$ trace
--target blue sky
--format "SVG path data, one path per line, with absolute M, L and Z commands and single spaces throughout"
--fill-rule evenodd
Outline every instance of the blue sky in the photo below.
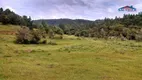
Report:
M 0 0 L 0 7 L 3 7 L 4 9 L 8 8 L 20 15 L 24 15 L 31 16 L 33 20 L 34 19 L 56 19 L 63 18 L 80 19 L 87 19 L 91 20 L 102 19 L 106 17 L 109 18 L 114 18 L 115 16 L 122 17 L 124 13 L 125 14 L 135 14 L 142 11 L 142 1 L 140 0 Z M 137 12 L 119 12 L 118 9 L 119 8 L 127 5 L 133 5 L 136 9 L 137 7 Z

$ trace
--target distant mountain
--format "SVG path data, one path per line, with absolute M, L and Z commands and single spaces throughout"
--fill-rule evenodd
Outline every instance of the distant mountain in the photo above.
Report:
M 34 23 L 41 23 L 43 21 L 49 25 L 53 25 L 66 24 L 74 24 L 78 23 L 81 24 L 85 24 L 93 22 L 93 21 L 81 19 L 73 19 L 75 20 L 71 19 L 42 19 L 38 20 L 33 20 Z

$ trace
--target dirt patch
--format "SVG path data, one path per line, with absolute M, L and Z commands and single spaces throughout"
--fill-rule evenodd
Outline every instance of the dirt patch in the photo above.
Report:
M 16 33 L 16 31 L 0 31 L 0 34 L 11 35 L 15 35 Z

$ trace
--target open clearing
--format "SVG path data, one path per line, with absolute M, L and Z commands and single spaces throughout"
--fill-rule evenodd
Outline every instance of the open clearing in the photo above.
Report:
M 30 45 L 16 44 L 12 41 L 16 40 L 14 35 L 8 35 L 0 34 L 0 80 L 142 80 L 142 42 L 129 41 L 111 40 L 96 40 L 88 38 L 78 38 L 73 36 L 69 36 L 65 35 L 63 40 L 59 39 L 47 39 L 47 43 L 48 42 L 52 41 L 57 43 L 57 45 L 42 44 L 36 45 Z

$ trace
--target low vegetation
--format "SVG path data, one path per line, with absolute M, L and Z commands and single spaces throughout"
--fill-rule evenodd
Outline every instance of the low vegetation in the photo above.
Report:
M 16 44 L 12 42 L 16 39 L 14 35 L 6 35 L 0 34 L 0 45 L 1 43 L 0 50 L 0 80 L 83 80 L 81 79 L 88 80 L 141 80 L 142 78 L 142 57 L 142 53 L 141 55 L 142 49 L 142 44 L 141 42 L 129 41 L 124 41 L 113 39 L 106 40 L 104 39 L 95 39 L 95 40 L 91 38 L 80 38 L 73 36 L 64 35 L 64 39 L 50 39 L 48 38 L 46 39 L 48 44 L 37 44 L 39 45 L 31 44 L 28 45 L 24 44 Z
M 4 8 L 0 8 L 0 22 L 3 24 L 12 24 L 17 25 L 26 26 L 31 30 L 35 29 L 33 28 L 39 29 L 39 28 L 43 29 L 49 34 L 49 38 L 54 38 L 55 33 L 56 34 L 60 34 L 61 36 L 61 38 L 63 38 L 62 35 L 65 34 L 70 35 L 74 35 L 80 37 L 84 37 L 101 38 L 108 39 L 111 37 L 121 38 L 123 40 L 131 40 L 142 41 L 142 22 L 142 13 L 134 14 L 136 15 L 128 14 L 123 16 L 123 18 L 116 17 L 115 19 L 106 18 L 101 20 L 92 21 L 86 20 L 77 19 L 77 20 L 64 19 L 56 20 L 33 20 L 29 17 L 25 16 L 20 16 L 13 12 L 8 9 L 4 10 L 2 9 Z
M 34 22 L 29 18 L 25 16 L 21 17 L 8 9 L 4 10 L 1 7 L 0 12 L 0 70 L 0 80 L 141 80 L 142 78 L 142 41 L 142 26 L 141 22 L 142 18 L 141 13 L 136 15 L 126 15 L 122 18 L 108 19 L 92 21 L 87 21 L 78 20 L 73 21 L 73 24 L 60 24 L 56 25 L 52 24 L 52 25 L 48 24 L 44 19 L 39 23 Z M 15 26 L 19 24 L 21 26 Z
M 23 44 L 34 44 L 45 43 L 47 42 L 43 39 L 46 39 L 46 36 L 44 31 L 43 30 L 37 29 L 29 30 L 29 28 L 27 27 L 21 27 L 23 28 L 19 29 L 16 35 L 16 43 Z M 39 41 L 44 40 L 41 42 Z
M 123 40 L 131 40 L 142 41 L 142 23 L 141 25 L 142 17 L 142 13 L 138 13 L 140 14 L 128 14 L 123 16 L 123 18 L 116 17 L 115 19 L 106 18 L 101 20 L 92 21 L 82 20 L 70 20 L 66 19 L 50 20 L 40 20 L 34 21 L 34 24 L 41 24 L 43 22 L 50 25 L 54 26 L 55 25 L 61 28 L 65 34 L 72 35 L 74 35 L 80 37 L 102 38 L 106 39 L 113 38 L 121 38 Z

